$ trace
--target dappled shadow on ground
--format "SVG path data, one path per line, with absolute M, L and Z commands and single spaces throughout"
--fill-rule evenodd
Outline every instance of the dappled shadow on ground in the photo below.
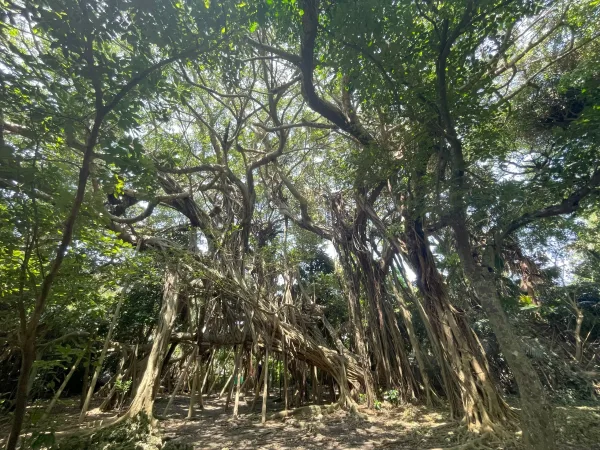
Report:
M 79 397 L 70 397 L 58 401 L 46 421 L 40 423 L 40 420 L 48 406 L 49 400 L 37 400 L 28 406 L 24 426 L 23 433 L 28 433 L 38 431 L 60 431 L 73 428 L 78 426 L 80 413 L 79 401 Z M 115 411 L 103 412 L 97 408 L 102 403 L 102 399 L 94 398 L 90 404 L 90 409 L 81 427 L 85 428 L 98 426 L 105 422 L 115 418 L 117 414 Z M 0 414 L 0 448 L 4 448 L 5 441 L 10 431 L 10 422 L 13 416 Z
M 292 417 L 270 420 L 264 425 L 260 423 L 260 412 L 252 413 L 246 403 L 242 403 L 238 420 L 232 419 L 232 408 L 225 412 L 223 400 L 214 400 L 207 402 L 205 410 L 199 414 L 196 420 L 184 420 L 187 410 L 187 398 L 181 397 L 166 419 L 161 421 L 161 427 L 167 438 L 192 445 L 194 449 L 375 449 L 383 448 L 396 449 L 407 449 L 445 447 L 455 445 L 465 437 L 461 425 L 449 420 L 445 412 L 428 410 L 411 406 L 378 412 L 361 410 L 358 415 L 339 410 L 320 418 L 308 417 Z M 280 404 L 269 402 L 269 411 L 280 409 Z M 159 403 L 157 411 L 162 411 Z
M 158 398 L 155 407 L 155 415 L 160 417 L 159 426 L 165 439 L 188 445 L 195 450 L 208 449 L 232 450 L 257 449 L 287 450 L 300 449 L 445 449 L 449 448 L 522 450 L 519 433 L 507 432 L 503 441 L 490 440 L 467 431 L 461 423 L 451 420 L 444 409 L 428 409 L 424 407 L 406 406 L 378 411 L 359 410 L 358 414 L 337 410 L 330 414 L 315 416 L 294 415 L 283 419 L 270 418 L 265 425 L 260 422 L 260 400 L 254 413 L 250 409 L 251 397 L 240 402 L 240 411 L 238 419 L 232 419 L 233 408 L 225 409 L 225 399 L 211 398 L 205 401 L 205 409 L 197 412 L 195 420 L 186 420 L 189 401 L 189 396 L 177 396 L 166 417 L 162 417 L 168 398 Z M 556 407 L 555 411 L 558 445 L 559 450 L 600 450 L 600 406 L 596 404 Z M 77 426 L 78 412 L 78 403 L 76 399 L 66 399 L 59 402 L 48 423 L 28 427 L 28 431 L 59 431 Z M 115 412 L 103 413 L 94 407 L 82 427 L 93 427 L 116 416 Z M 28 413 L 28 423 L 43 411 L 45 404 L 41 402 L 30 407 Z M 8 432 L 8 416 L 2 416 L 0 422 L 0 448 Z M 275 398 L 270 398 L 268 404 L 269 413 L 281 411 L 282 403 Z
M 264 425 L 260 423 L 260 404 L 253 414 L 246 402 L 241 402 L 239 419 L 233 420 L 231 407 L 225 412 L 224 400 L 214 399 L 207 401 L 205 410 L 200 412 L 195 420 L 186 420 L 188 401 L 187 396 L 176 399 L 168 417 L 161 420 L 160 426 L 167 438 L 178 442 L 190 444 L 194 450 L 207 449 L 235 450 L 240 449 L 405 449 L 442 449 L 447 448 L 520 450 L 522 446 L 519 432 L 508 431 L 503 442 L 468 432 L 462 424 L 451 420 L 443 409 L 434 410 L 421 407 L 409 406 L 379 411 L 360 410 L 358 415 L 339 410 L 320 418 L 308 417 L 289 417 L 285 419 L 271 419 Z M 590 406 L 556 407 L 556 414 L 558 448 L 562 450 L 600 450 L 600 407 L 595 404 Z M 281 410 L 281 403 L 270 400 L 268 406 L 270 412 Z M 157 412 L 164 409 L 167 400 L 157 402 Z

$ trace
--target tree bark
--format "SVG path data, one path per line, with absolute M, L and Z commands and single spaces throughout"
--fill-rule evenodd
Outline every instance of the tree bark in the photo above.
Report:
M 415 332 L 412 319 L 412 315 L 408 308 L 404 298 L 397 288 L 399 281 L 394 274 L 392 286 L 393 292 L 397 300 L 402 316 L 415 356 L 423 384 L 423 389 L 425 390 L 427 406 L 433 406 L 433 400 L 432 398 L 433 392 L 422 353 L 418 338 Z
M 430 319 L 435 337 L 443 354 L 442 364 L 448 364 L 446 394 L 448 395 L 452 413 L 457 416 L 460 412 L 455 408 L 460 406 L 470 428 L 492 429 L 507 422 L 511 416 L 510 410 L 500 395 L 492 379 L 483 349 L 477 337 L 467 322 L 465 316 L 450 304 L 445 284 L 438 271 L 420 220 L 414 220 L 404 236 L 410 264 L 417 276 L 417 284 L 425 300 L 424 307 Z
M 489 246 L 484 250 L 483 259 L 483 264 L 479 264 L 474 260 L 467 229 L 463 220 L 458 220 L 453 225 L 459 255 L 466 275 L 474 289 L 485 312 L 502 351 L 514 376 L 519 389 L 521 409 L 521 423 L 523 431 L 523 438 L 527 448 L 538 450 L 551 450 L 555 448 L 554 424 L 552 407 L 547 399 L 541 382 L 534 368 L 524 350 L 524 346 L 516 331 L 510 323 L 502 305 L 496 289 L 495 268 L 495 252 L 493 247 Z
M 141 413 L 145 413 L 151 418 L 154 401 L 160 382 L 160 373 L 163 361 L 169 342 L 171 333 L 177 314 L 179 278 L 176 267 L 168 267 L 166 271 L 163 292 L 163 298 L 158 325 L 154 335 L 152 348 L 149 356 L 144 374 L 128 412 L 128 417 L 133 417 Z
M 87 181 L 89 177 L 93 156 L 93 150 L 96 144 L 104 116 L 106 112 L 103 103 L 101 90 L 96 89 L 96 114 L 93 126 L 86 142 L 83 160 L 79 175 L 76 195 L 63 229 L 62 238 L 57 250 L 56 255 L 47 274 L 44 279 L 31 316 L 28 322 L 22 323 L 21 338 L 22 359 L 21 370 L 19 376 L 13 421 L 9 437 L 6 446 L 6 450 L 15 450 L 20 434 L 26 410 L 27 403 L 29 379 L 35 358 L 35 348 L 38 326 L 48 298 L 72 239 L 75 226 L 75 222 L 84 199 Z M 95 67 L 91 66 L 90 71 L 95 72 Z
M 371 366 L 369 357 L 366 347 L 366 338 L 360 314 L 359 292 L 360 288 L 360 283 L 355 274 L 350 260 L 351 256 L 344 249 L 343 243 L 336 243 L 336 249 L 339 255 L 344 279 L 340 280 L 340 284 L 346 295 L 347 299 L 350 326 L 354 333 L 353 339 L 354 347 L 359 358 L 361 367 L 364 373 L 364 382 L 366 401 L 368 407 L 373 407 L 375 399 L 375 383 L 371 371 Z M 343 388 L 340 387 L 340 393 Z

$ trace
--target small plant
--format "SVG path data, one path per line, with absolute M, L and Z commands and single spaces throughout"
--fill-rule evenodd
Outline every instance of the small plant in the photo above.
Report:
M 377 400 L 375 400 L 374 405 L 375 410 L 377 410 L 378 411 L 382 409 L 382 405 L 381 401 Z
M 395 406 L 399 405 L 400 399 L 400 395 L 398 391 L 398 390 L 393 389 L 393 390 L 386 391 L 383 395 L 384 400 L 388 401 Z
M 358 403 L 361 404 L 365 404 L 366 402 L 366 394 L 362 393 L 359 393 L 358 399 Z
M 131 386 L 132 382 L 132 380 L 123 381 L 118 379 L 115 383 L 115 388 L 118 393 L 124 394 L 128 392 Z

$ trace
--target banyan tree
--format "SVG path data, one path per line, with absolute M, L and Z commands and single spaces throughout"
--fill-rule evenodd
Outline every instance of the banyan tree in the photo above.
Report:
M 17 385 L 9 396 L 13 413 L 6 450 L 16 450 L 43 354 L 63 341 L 81 347 L 43 417 L 47 418 L 72 376 L 84 369 L 79 422 L 84 422 L 101 384 L 102 410 L 119 410 L 123 415 L 103 428 L 141 416 L 166 416 L 179 392 L 189 392 L 188 419 L 201 415 L 205 400 L 217 387 L 235 419 L 244 394 L 267 421 L 268 397 L 276 375 L 285 412 L 308 403 L 337 405 L 354 413 L 360 403 L 371 409 L 392 393 L 399 403 L 444 406 L 471 431 L 502 436 L 520 423 L 527 448 L 555 449 L 553 410 L 543 380 L 506 305 L 526 297 L 535 308 L 543 307 L 546 269 L 537 257 L 558 233 L 553 226 L 564 217 L 579 219 L 560 225 L 573 231 L 596 212 L 600 170 L 598 160 L 597 2 L 475 1 L 342 1 L 320 0 L 238 2 L 222 1 L 83 2 L 65 1 L 8 1 L 0 4 L 0 241 L 7 247 L 1 298 L 7 300 L 1 358 L 14 369 L 0 375 Z M 583 312 L 574 296 L 569 306 L 576 312 L 576 362 L 585 359 Z M 54 335 L 60 314 L 70 317 L 69 332 Z M 519 411 L 508 405 L 507 393 L 518 394 Z M 165 411 L 157 411 L 156 396 L 167 396 Z M 86 294 L 86 307 L 72 300 Z M 85 288 L 70 289 L 85 277 Z

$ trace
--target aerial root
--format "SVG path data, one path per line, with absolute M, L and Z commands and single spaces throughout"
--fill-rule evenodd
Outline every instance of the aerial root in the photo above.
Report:
M 293 416 L 301 416 L 307 418 L 320 418 L 326 414 L 330 414 L 336 411 L 339 407 L 339 403 L 334 403 L 330 405 L 311 405 L 274 413 L 269 416 L 270 419 L 282 419 Z
M 507 443 L 516 443 L 516 436 L 503 426 L 493 425 L 495 426 L 486 426 L 477 437 L 473 437 L 473 432 L 465 429 L 459 431 L 458 441 L 464 438 L 464 442 L 450 447 L 444 447 L 443 450 L 494 450 L 501 446 L 505 447 Z M 441 450 L 443 449 L 438 447 L 430 450 Z

